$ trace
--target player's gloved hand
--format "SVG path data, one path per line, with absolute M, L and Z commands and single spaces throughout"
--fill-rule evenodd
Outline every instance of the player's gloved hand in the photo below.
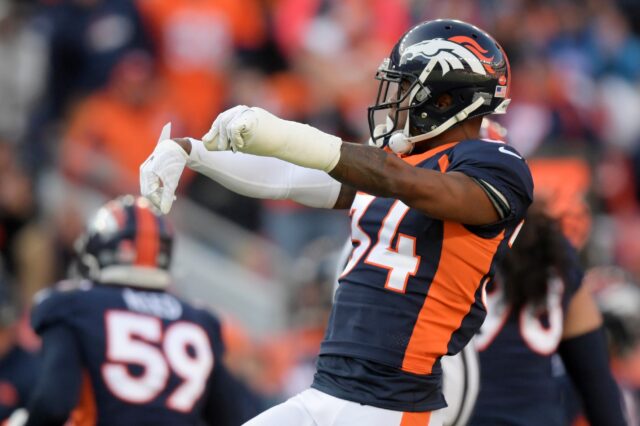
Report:
M 175 198 L 175 192 L 181 175 L 187 162 L 188 156 L 184 149 L 175 142 L 170 139 L 170 125 L 166 125 L 154 150 L 151 154 L 140 167 L 140 190 L 142 195 L 146 197 L 165 214 L 169 212 Z
M 27 422 L 29 415 L 28 411 L 23 408 L 19 408 L 12 413 L 10 417 L 5 420 L 4 422 L 0 423 L 1 426 L 24 426 Z
M 331 171 L 339 161 L 340 153 L 341 139 L 323 132 L 310 126 L 292 121 L 283 120 L 260 108 L 243 106 L 237 106 L 222 113 L 217 117 L 208 133 L 204 135 L 202 141 L 207 149 L 213 151 L 227 150 L 238 151 L 255 155 L 275 157 L 305 167 L 323 170 L 327 172 Z
M 222 151 L 227 150 L 238 151 L 238 144 L 243 147 L 244 143 L 243 139 L 252 129 L 246 128 L 250 124 L 255 124 L 247 122 L 247 119 L 255 119 L 254 114 L 249 114 L 253 117 L 244 117 L 241 122 L 238 118 L 244 113 L 250 111 L 250 108 L 244 105 L 238 105 L 219 114 L 213 123 L 210 130 L 203 136 L 202 140 L 205 147 L 210 151 Z M 229 123 L 234 122 L 232 126 Z

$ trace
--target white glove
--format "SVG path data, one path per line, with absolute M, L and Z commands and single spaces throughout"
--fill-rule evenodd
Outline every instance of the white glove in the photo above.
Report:
M 4 423 L 1 424 L 4 426 L 24 426 L 27 422 L 29 415 L 28 411 L 24 408 L 20 408 L 15 410 L 8 419 L 6 419 Z
M 169 212 L 175 198 L 175 192 L 181 175 L 187 162 L 188 154 L 175 142 L 170 139 L 170 123 L 164 127 L 157 145 L 153 152 L 140 167 L 140 190 L 142 195 L 146 197 L 165 214 Z
M 243 106 L 237 106 L 220 114 L 213 124 L 210 131 L 203 137 L 202 141 L 207 149 L 213 151 L 229 150 L 242 152 L 255 155 L 275 157 L 303 167 L 318 169 L 327 172 L 331 171 L 339 161 L 340 155 L 341 139 L 304 124 L 281 119 L 260 108 Z
M 244 105 L 238 105 L 219 114 L 213 123 L 210 130 L 202 138 L 204 145 L 209 151 L 220 151 L 231 150 L 235 152 L 238 151 L 237 144 L 243 145 L 242 137 L 239 133 L 248 131 L 247 124 L 243 121 L 235 122 L 234 120 L 244 113 L 251 109 Z M 233 120 L 234 124 L 230 125 Z

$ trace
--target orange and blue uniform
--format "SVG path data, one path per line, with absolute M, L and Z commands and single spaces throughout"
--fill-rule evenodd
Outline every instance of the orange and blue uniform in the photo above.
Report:
M 558 402 L 563 399 L 563 380 L 567 379 L 557 350 L 562 338 L 565 314 L 572 299 L 582 285 L 583 273 L 576 250 L 566 241 L 567 261 L 562 279 L 558 277 L 550 279 L 543 309 L 533 304 L 525 304 L 521 309 L 514 309 L 505 302 L 500 278 L 491 283 L 487 291 L 490 314 L 475 341 L 480 357 L 480 392 L 470 424 L 474 426 L 504 424 L 527 426 L 544 424 L 550 426 L 567 424 L 564 405 Z
M 29 419 L 27 425 L 66 424 L 77 426 L 114 425 L 160 425 L 183 426 L 206 424 L 236 425 L 258 413 L 258 403 L 247 389 L 227 372 L 222 362 L 224 349 L 218 320 L 207 311 L 195 308 L 168 293 L 113 285 L 95 285 L 87 280 L 75 285 L 64 283 L 42 295 L 32 314 L 32 326 L 43 339 L 43 371 L 29 406 Z
M 511 146 L 479 140 L 468 140 L 445 145 L 403 159 L 416 167 L 444 172 L 460 172 L 477 181 L 485 190 L 501 213 L 502 219 L 491 225 L 473 226 L 435 219 L 396 200 L 358 193 L 352 206 L 352 238 L 354 246 L 351 258 L 342 275 L 318 361 L 318 370 L 312 387 L 339 398 L 387 409 L 416 412 L 436 410 L 446 405 L 441 389 L 440 357 L 459 352 L 479 329 L 487 312 L 482 292 L 492 277 L 497 263 L 514 238 L 532 200 L 533 184 L 528 165 Z
M 18 408 L 25 407 L 32 392 L 39 373 L 40 361 L 36 355 L 16 345 L 0 358 L 0 421 L 5 420 Z

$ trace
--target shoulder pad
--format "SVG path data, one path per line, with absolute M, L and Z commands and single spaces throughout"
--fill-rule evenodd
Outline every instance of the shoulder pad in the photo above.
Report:
M 33 329 L 38 333 L 48 326 L 59 322 L 63 322 L 72 317 L 78 306 L 77 301 L 77 297 L 80 293 L 90 289 L 93 285 L 88 281 L 73 281 L 67 280 L 57 283 L 54 287 L 41 290 L 34 297 L 34 305 L 31 316 L 31 321 Z

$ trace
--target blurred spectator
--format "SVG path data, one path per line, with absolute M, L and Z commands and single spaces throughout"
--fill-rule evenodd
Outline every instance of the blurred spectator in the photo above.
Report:
M 261 13 L 260 3 L 256 0 L 245 0 L 241 2 L 234 0 L 137 0 L 137 4 L 141 9 L 144 22 L 155 43 L 158 54 L 161 74 L 167 81 L 175 108 L 185 117 L 186 133 L 195 137 L 199 137 L 207 132 L 213 120 L 224 104 L 226 95 L 227 81 L 233 75 L 227 75 L 232 69 L 234 62 L 234 54 L 237 49 L 257 49 L 263 44 L 265 35 L 263 17 Z
M 590 208 L 587 202 L 587 198 L 591 184 L 591 171 L 587 162 L 582 159 L 573 157 L 565 157 L 561 158 L 537 158 L 530 160 L 529 164 L 535 184 L 535 199 L 542 201 L 549 216 L 558 220 L 563 232 L 567 238 L 575 247 L 582 249 L 586 244 L 590 236 L 592 221 Z
M 46 234 L 38 222 L 38 210 L 32 181 L 20 166 L 17 161 L 15 145 L 0 141 L 0 206 L 0 254 L 9 274 L 15 277 L 19 287 L 20 296 L 26 300 L 51 279 L 52 261 L 52 255 Z
M 41 12 L 41 22 L 49 42 L 49 55 L 47 91 L 43 102 L 35 113 L 30 125 L 30 132 L 26 140 L 27 148 L 25 153 L 30 166 L 37 172 L 42 168 L 42 160 L 49 160 L 55 151 L 51 152 L 52 132 L 72 100 L 102 87 L 108 80 L 112 69 L 128 51 L 147 47 L 148 43 L 143 32 L 138 12 L 132 0 L 57 0 L 44 3 Z
M 78 104 L 74 109 L 67 129 L 65 133 L 60 158 L 60 163 L 65 174 L 71 178 L 97 188 L 107 195 L 113 195 L 138 191 L 138 168 L 156 143 L 160 130 L 165 123 L 172 122 L 175 133 L 180 134 L 180 121 L 173 112 L 172 105 L 165 95 L 164 87 L 156 77 L 153 62 L 149 55 L 141 51 L 127 53 L 114 68 L 108 86 L 103 90 L 94 93 Z
M 8 418 L 16 409 L 25 407 L 35 386 L 38 377 L 39 361 L 37 357 L 20 346 L 17 341 L 17 325 L 19 313 L 18 303 L 7 282 L 4 272 L 0 272 L 1 276 L 0 281 L 0 422 Z
M 292 274 L 295 284 L 295 288 L 291 300 L 291 329 L 288 334 L 290 361 L 290 365 L 283 377 L 283 397 L 288 398 L 308 388 L 311 384 L 316 370 L 315 366 L 331 308 L 336 282 L 336 268 L 340 251 L 340 245 L 345 239 L 318 238 L 307 244 L 293 268 Z
M 54 266 L 54 275 L 51 282 L 60 281 L 69 278 L 70 274 L 77 274 L 77 271 L 73 270 L 74 261 L 77 256 L 75 244 L 83 231 L 85 220 L 82 210 L 78 204 L 80 200 L 70 195 L 64 197 L 59 206 L 53 213 L 51 220 L 51 226 L 49 230 L 51 238 L 51 243 L 55 257 Z
M 345 123 L 340 130 L 351 130 L 346 133 L 338 131 L 334 134 L 362 143 L 367 132 L 366 108 L 375 98 L 375 85 L 371 84 L 375 71 L 383 58 L 387 56 L 394 42 L 410 24 L 407 1 L 392 2 L 381 0 L 368 1 L 362 0 L 339 1 L 335 0 L 284 0 L 277 3 L 274 10 L 274 35 L 278 45 L 292 65 L 293 70 L 302 75 L 308 83 L 310 102 L 307 109 L 307 122 L 331 133 L 336 123 Z M 342 119 L 334 120 L 337 114 Z M 314 117 L 323 119 L 319 123 Z
M 0 99 L 0 135 L 15 141 L 20 140 L 24 135 L 29 117 L 36 101 L 40 101 L 47 71 L 46 56 L 46 42 L 44 36 L 36 30 L 31 19 L 34 6 L 26 2 L 11 0 L 3 0 L 0 4 L 0 58 Z
M 597 78 L 606 75 L 622 76 L 630 81 L 637 81 L 640 77 L 640 39 L 631 32 L 630 23 L 614 2 L 600 0 L 595 2 L 597 6 L 597 12 L 594 16 L 594 21 L 590 31 L 587 50 L 593 69 L 593 73 Z

